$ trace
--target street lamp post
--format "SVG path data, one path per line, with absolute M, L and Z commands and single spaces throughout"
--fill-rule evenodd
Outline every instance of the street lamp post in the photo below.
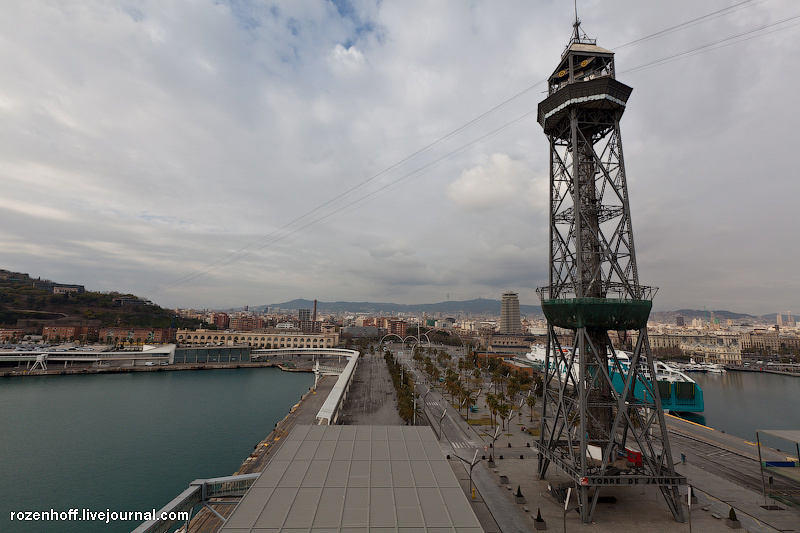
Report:
M 443 420 L 446 415 L 446 406 L 443 410 L 441 417 L 439 419 L 439 439 L 441 442 L 442 438 L 442 424 Z
M 457 454 L 454 454 L 458 459 L 469 465 L 470 492 L 472 498 L 475 499 L 475 490 L 473 484 L 472 475 L 472 471 L 474 467 L 478 462 L 477 457 L 478 453 L 478 449 L 476 449 L 472 461 L 467 460 Z

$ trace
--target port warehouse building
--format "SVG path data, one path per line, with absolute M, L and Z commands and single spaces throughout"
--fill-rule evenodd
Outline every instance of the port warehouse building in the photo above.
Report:
M 339 333 L 327 333 L 315 334 L 302 332 L 280 331 L 252 332 L 219 331 L 215 330 L 189 330 L 179 329 L 176 334 L 176 341 L 183 345 L 207 345 L 211 344 L 234 345 L 246 345 L 250 347 L 267 349 L 288 348 L 333 348 L 339 345 Z

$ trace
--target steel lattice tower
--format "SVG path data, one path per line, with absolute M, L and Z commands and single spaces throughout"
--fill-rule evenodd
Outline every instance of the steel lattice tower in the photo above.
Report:
M 539 104 L 538 119 L 550 143 L 550 263 L 549 285 L 538 290 L 548 325 L 548 337 L 542 417 L 538 471 L 541 480 L 553 462 L 574 481 L 583 522 L 591 522 L 602 486 L 658 485 L 676 521 L 684 522 L 678 489 L 686 479 L 675 474 L 659 393 L 646 327 L 656 289 L 640 285 L 637 271 L 619 123 L 632 88 L 615 80 L 614 53 L 600 47 L 580 31 L 580 21 L 575 20 L 573 36 L 549 82 L 548 97 Z M 610 341 L 609 332 L 638 330 L 637 340 L 627 368 Z M 619 390 L 614 388 L 615 373 Z

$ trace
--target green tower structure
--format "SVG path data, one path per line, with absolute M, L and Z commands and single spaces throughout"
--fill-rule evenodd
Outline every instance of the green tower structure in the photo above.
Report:
M 549 81 L 548 97 L 539 104 L 538 119 L 550 144 L 550 258 L 549 285 L 537 289 L 548 324 L 548 335 L 543 398 L 541 403 L 542 429 L 537 446 L 539 452 L 538 475 L 542 480 L 553 463 L 573 481 L 583 522 L 591 522 L 601 492 L 608 487 L 658 486 L 677 522 L 684 522 L 678 487 L 687 481 L 675 473 L 646 327 L 656 289 L 639 284 L 619 123 L 632 88 L 616 80 L 614 54 L 583 34 L 576 18 L 574 33 Z M 631 352 L 623 356 L 610 338 L 626 338 L 629 331 L 639 332 Z

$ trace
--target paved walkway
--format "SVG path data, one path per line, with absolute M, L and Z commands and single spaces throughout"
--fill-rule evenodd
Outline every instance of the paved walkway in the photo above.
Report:
M 375 354 L 363 354 L 361 358 L 355 372 L 349 393 L 342 407 L 339 423 L 345 425 L 403 425 L 404 421 L 399 417 L 395 390 L 392 383 L 388 368 L 383 356 Z

